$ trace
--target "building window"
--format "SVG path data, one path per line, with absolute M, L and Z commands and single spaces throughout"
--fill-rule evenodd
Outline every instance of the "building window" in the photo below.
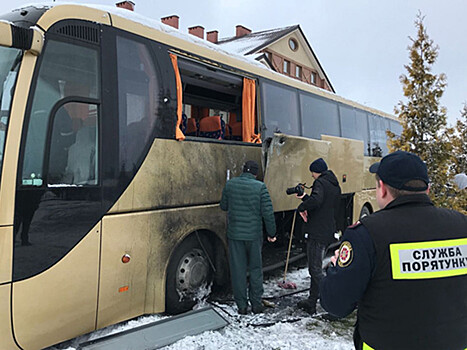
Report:
M 290 62 L 286 60 L 284 60 L 283 65 L 283 73 L 286 74 L 290 74 Z
M 301 79 L 302 73 L 302 67 L 297 65 L 296 64 L 295 74 L 296 78 L 297 78 Z
M 289 40 L 289 46 L 292 51 L 296 51 L 298 48 L 298 44 L 296 40 L 292 38 L 290 39 Z
M 316 85 L 317 83 L 317 74 L 314 72 L 312 72 L 311 77 L 311 83 Z

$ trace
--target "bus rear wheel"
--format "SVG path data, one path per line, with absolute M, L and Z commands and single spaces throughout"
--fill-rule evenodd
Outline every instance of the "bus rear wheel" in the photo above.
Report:
M 201 299 L 209 293 L 209 285 L 212 283 L 213 273 L 211 265 L 212 259 L 212 247 L 206 236 L 193 234 L 186 239 L 177 247 L 170 260 L 167 272 L 166 287 L 166 313 L 171 314 L 178 314 L 192 309 L 196 302 Z

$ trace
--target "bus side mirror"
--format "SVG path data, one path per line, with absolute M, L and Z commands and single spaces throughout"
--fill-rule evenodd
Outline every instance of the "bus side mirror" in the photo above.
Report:
M 0 21 L 0 46 L 11 47 L 29 51 L 30 52 L 35 55 L 39 55 L 42 50 L 44 39 L 42 32 L 36 27 L 32 28 L 24 28 L 16 26 L 10 22 L 4 21 Z
M 30 29 L 32 32 L 32 37 L 31 46 L 28 51 L 37 56 L 40 55 L 43 47 L 44 41 L 44 37 L 42 33 L 37 27 Z

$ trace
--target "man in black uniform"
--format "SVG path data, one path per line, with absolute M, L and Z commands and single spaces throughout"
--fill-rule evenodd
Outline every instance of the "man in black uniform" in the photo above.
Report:
M 319 294 L 319 284 L 323 276 L 322 266 L 324 255 L 328 245 L 334 240 L 334 234 L 336 231 L 335 214 L 334 210 L 341 191 L 338 181 L 334 173 L 328 169 L 326 162 L 322 158 L 318 158 L 310 164 L 310 169 L 312 176 L 315 180 L 313 186 L 310 196 L 304 194 L 297 197 L 302 199 L 302 203 L 298 206 L 297 210 L 305 222 L 304 225 L 304 231 L 307 236 L 307 250 L 308 266 L 311 279 L 309 298 L 299 301 L 297 306 L 311 314 L 316 313 L 316 305 Z
M 376 195 L 378 204 L 382 210 L 364 218 L 346 230 L 339 250 L 332 260 L 334 266 L 330 267 L 320 286 L 321 306 L 332 314 L 343 317 L 349 314 L 358 306 L 357 323 L 354 335 L 355 349 L 464 350 L 467 346 L 467 217 L 455 211 L 434 207 L 427 194 L 429 181 L 426 166 L 420 158 L 412 153 L 398 151 L 385 156 L 380 162 L 370 166 L 370 172 L 375 173 L 377 182 Z

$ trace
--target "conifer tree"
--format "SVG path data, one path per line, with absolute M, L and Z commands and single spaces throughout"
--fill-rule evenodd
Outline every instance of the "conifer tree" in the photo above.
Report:
M 461 118 L 457 120 L 457 122 L 451 138 L 453 147 L 453 165 L 452 174 L 460 174 L 462 173 L 467 174 L 467 104 L 464 104 L 463 109 L 461 112 Z M 453 192 L 449 199 L 451 207 L 462 212 L 467 215 L 467 189 L 460 190 L 457 186 L 453 186 Z
M 449 141 L 447 125 L 446 108 L 440 105 L 440 100 L 446 86 L 446 78 L 444 74 L 437 75 L 432 72 L 432 68 L 438 56 L 438 48 L 429 37 L 423 23 L 424 17 L 419 13 L 415 21 L 415 25 L 417 32 L 416 38 L 409 37 L 412 43 L 408 48 L 410 61 L 405 67 L 407 73 L 400 76 L 406 102 L 400 101 L 396 107 L 395 112 L 403 128 L 400 137 L 388 131 L 388 146 L 391 151 L 400 149 L 412 152 L 418 155 L 426 162 L 431 183 L 430 197 L 437 206 L 450 207 L 449 198 L 451 190 L 445 185 L 449 183 L 449 168 L 452 163 L 452 145 Z
M 455 131 L 456 134 L 452 140 L 453 146 L 453 155 L 455 160 L 453 172 L 456 174 L 463 173 L 467 174 L 467 102 L 463 107 L 460 119 L 458 119 L 456 124 Z

